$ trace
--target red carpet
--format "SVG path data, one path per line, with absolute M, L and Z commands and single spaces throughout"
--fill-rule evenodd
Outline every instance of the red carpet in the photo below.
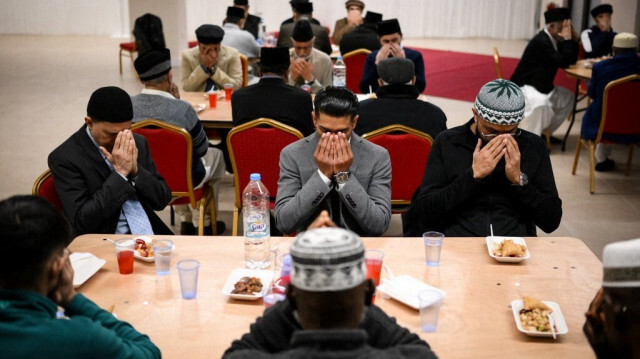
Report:
M 473 102 L 480 88 L 486 83 L 497 77 L 494 64 L 493 56 L 481 55 L 458 52 L 413 48 L 422 53 L 425 64 L 425 71 L 427 86 L 424 92 L 427 95 Z M 500 61 L 504 78 L 510 78 L 519 62 L 517 58 L 500 57 Z M 574 90 L 575 80 L 568 79 L 563 71 L 559 70 L 556 75 L 555 84 L 566 87 L 572 91 Z

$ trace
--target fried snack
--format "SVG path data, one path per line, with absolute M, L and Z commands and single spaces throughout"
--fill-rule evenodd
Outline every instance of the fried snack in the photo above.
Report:
M 527 296 L 523 296 L 524 309 L 527 310 L 531 310 L 536 309 L 545 310 L 552 313 L 552 309 L 543 303 L 539 300 L 535 298 Z
M 499 243 L 494 243 L 494 247 L 493 252 L 494 256 L 501 257 L 522 257 L 526 255 L 527 248 L 523 245 L 516 243 L 512 240 L 506 239 Z
M 548 332 L 552 331 L 548 316 L 552 313 L 552 309 L 537 299 L 532 297 L 524 296 L 523 299 L 524 308 L 519 312 L 522 328 L 527 331 Z
M 239 281 L 234 284 L 234 288 L 231 293 L 234 294 L 242 294 L 255 295 L 254 292 L 261 292 L 263 287 L 260 278 L 254 277 L 242 277 Z

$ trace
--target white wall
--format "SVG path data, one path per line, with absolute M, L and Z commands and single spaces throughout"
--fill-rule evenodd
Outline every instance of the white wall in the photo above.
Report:
M 128 0 L 0 0 L 0 34 L 32 34 L 55 35 L 106 35 L 114 37 L 128 37 L 130 33 L 128 23 Z

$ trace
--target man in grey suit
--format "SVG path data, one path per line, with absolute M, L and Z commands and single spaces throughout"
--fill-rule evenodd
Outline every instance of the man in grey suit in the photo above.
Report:
M 386 150 L 359 137 L 353 131 L 358 119 L 357 113 L 358 101 L 355 95 L 348 89 L 330 86 L 317 93 L 314 102 L 315 111 L 312 115 L 316 132 L 284 148 L 280 157 L 280 175 L 274 213 L 277 228 L 284 233 L 302 231 L 324 210 L 328 210 L 335 224 L 364 236 L 379 236 L 387 230 L 391 215 L 390 193 L 391 169 L 390 157 Z
M 294 30 L 295 22 L 297 22 L 304 19 L 310 22 L 315 39 L 313 47 L 329 55 L 331 55 L 332 50 L 330 40 L 328 34 L 328 30 L 323 26 L 314 24 L 312 20 L 313 4 L 311 3 L 301 3 L 296 6 L 294 14 L 294 23 L 289 23 L 281 25 L 277 42 L 277 46 L 287 47 L 291 48 L 293 45 L 291 38 Z

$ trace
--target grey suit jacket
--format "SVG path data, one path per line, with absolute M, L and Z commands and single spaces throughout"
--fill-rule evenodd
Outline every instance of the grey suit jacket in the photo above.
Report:
M 351 147 L 354 157 L 348 181 L 339 192 L 341 203 L 341 222 L 336 224 L 364 236 L 379 236 L 387 230 L 391 216 L 390 196 L 391 166 L 389 154 L 385 149 L 361 138 L 354 133 L 351 136 Z M 277 228 L 284 233 L 288 233 L 304 231 L 309 224 L 314 220 L 321 210 L 327 209 L 327 199 L 331 189 L 320 177 L 314 155 L 318 142 L 318 134 L 314 134 L 289 145 L 282 150 L 280 157 L 280 175 L 274 213 Z

